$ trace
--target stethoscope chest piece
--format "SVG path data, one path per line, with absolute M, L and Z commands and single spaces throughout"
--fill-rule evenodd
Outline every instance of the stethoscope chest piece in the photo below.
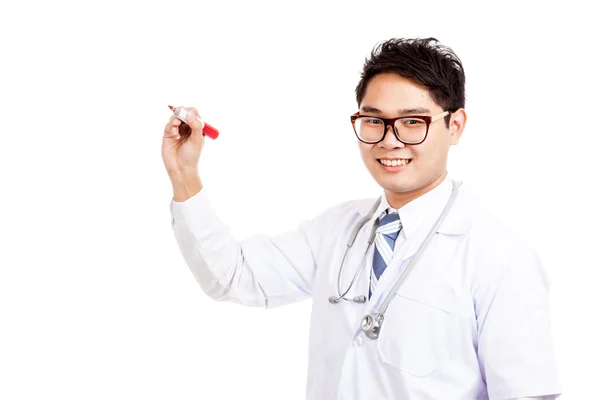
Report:
M 365 315 L 361 321 L 361 328 L 367 337 L 371 339 L 377 339 L 383 322 L 383 314 L 378 313 L 374 315 L 370 314 Z

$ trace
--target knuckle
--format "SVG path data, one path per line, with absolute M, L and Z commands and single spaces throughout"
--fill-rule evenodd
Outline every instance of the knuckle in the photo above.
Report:
M 191 107 L 190 106 L 189 111 L 193 112 L 196 116 L 200 117 L 200 115 L 198 111 L 195 107 Z

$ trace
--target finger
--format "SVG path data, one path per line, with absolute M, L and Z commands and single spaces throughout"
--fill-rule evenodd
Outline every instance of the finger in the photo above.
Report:
M 168 139 L 170 139 L 179 140 L 181 136 L 180 135 L 179 133 L 175 133 L 168 131 L 169 132 L 164 132 L 163 137 L 163 138 Z
M 178 131 L 178 128 L 174 127 L 170 127 L 172 128 L 165 128 L 163 135 L 165 137 L 169 137 L 178 138 L 180 135 Z
M 201 119 L 201 118 L 200 114 L 196 108 L 192 107 L 187 107 L 186 110 L 187 111 L 192 114 L 196 116 L 201 122 L 201 126 L 193 127 L 191 128 L 196 129 L 196 128 L 200 130 L 202 130 L 203 129 L 205 124 L 204 123 Z
M 176 128 L 176 129 L 181 126 L 182 122 L 179 118 L 174 115 L 171 118 L 170 116 L 169 122 L 165 125 L 164 132 L 166 133 L 170 133 L 172 130 L 172 128 Z
M 165 127 L 163 135 L 165 137 L 178 139 L 180 137 L 179 128 L 168 124 Z
M 167 125 L 169 128 L 172 127 L 180 127 L 183 122 L 177 116 L 173 115 L 174 116 L 171 116 Z
M 173 115 L 169 118 L 169 120 L 165 126 L 165 131 L 168 131 L 173 126 L 177 127 L 181 125 L 182 123 L 182 122 L 177 116 Z
M 204 123 L 201 119 L 199 121 L 200 115 L 196 108 L 192 107 L 187 107 L 185 108 L 188 113 L 188 117 L 186 118 L 191 129 L 193 134 L 194 133 L 201 134 L 205 124 Z
M 189 112 L 193 112 L 198 118 L 202 118 L 201 117 L 197 109 L 193 107 L 184 107 L 185 110 Z

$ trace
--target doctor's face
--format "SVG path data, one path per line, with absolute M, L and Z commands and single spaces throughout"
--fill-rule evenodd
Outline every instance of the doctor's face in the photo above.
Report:
M 418 145 L 405 145 L 396 138 L 391 126 L 388 126 L 384 140 L 376 144 L 368 144 L 358 141 L 361 155 L 366 167 L 376 181 L 385 191 L 391 205 L 398 208 L 405 203 L 402 198 L 419 196 L 442 182 L 446 174 L 447 157 L 450 145 L 458 143 L 466 118 L 465 111 L 461 109 L 452 115 L 449 129 L 445 124 L 444 117 L 430 123 L 426 140 Z M 422 115 L 434 116 L 445 111 L 430 96 L 427 88 L 417 85 L 394 73 L 382 73 L 372 78 L 369 82 L 360 106 L 359 115 L 388 118 Z M 382 166 L 382 161 L 402 159 L 398 166 Z M 399 204 L 393 205 L 394 198 L 397 198 Z M 409 125 L 416 122 L 404 120 Z

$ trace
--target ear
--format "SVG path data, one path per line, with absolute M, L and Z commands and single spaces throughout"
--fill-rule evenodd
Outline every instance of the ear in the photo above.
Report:
M 467 117 L 466 112 L 462 107 L 452 114 L 449 126 L 450 138 L 450 142 L 452 146 L 458 144 L 464 130 L 467 121 Z

